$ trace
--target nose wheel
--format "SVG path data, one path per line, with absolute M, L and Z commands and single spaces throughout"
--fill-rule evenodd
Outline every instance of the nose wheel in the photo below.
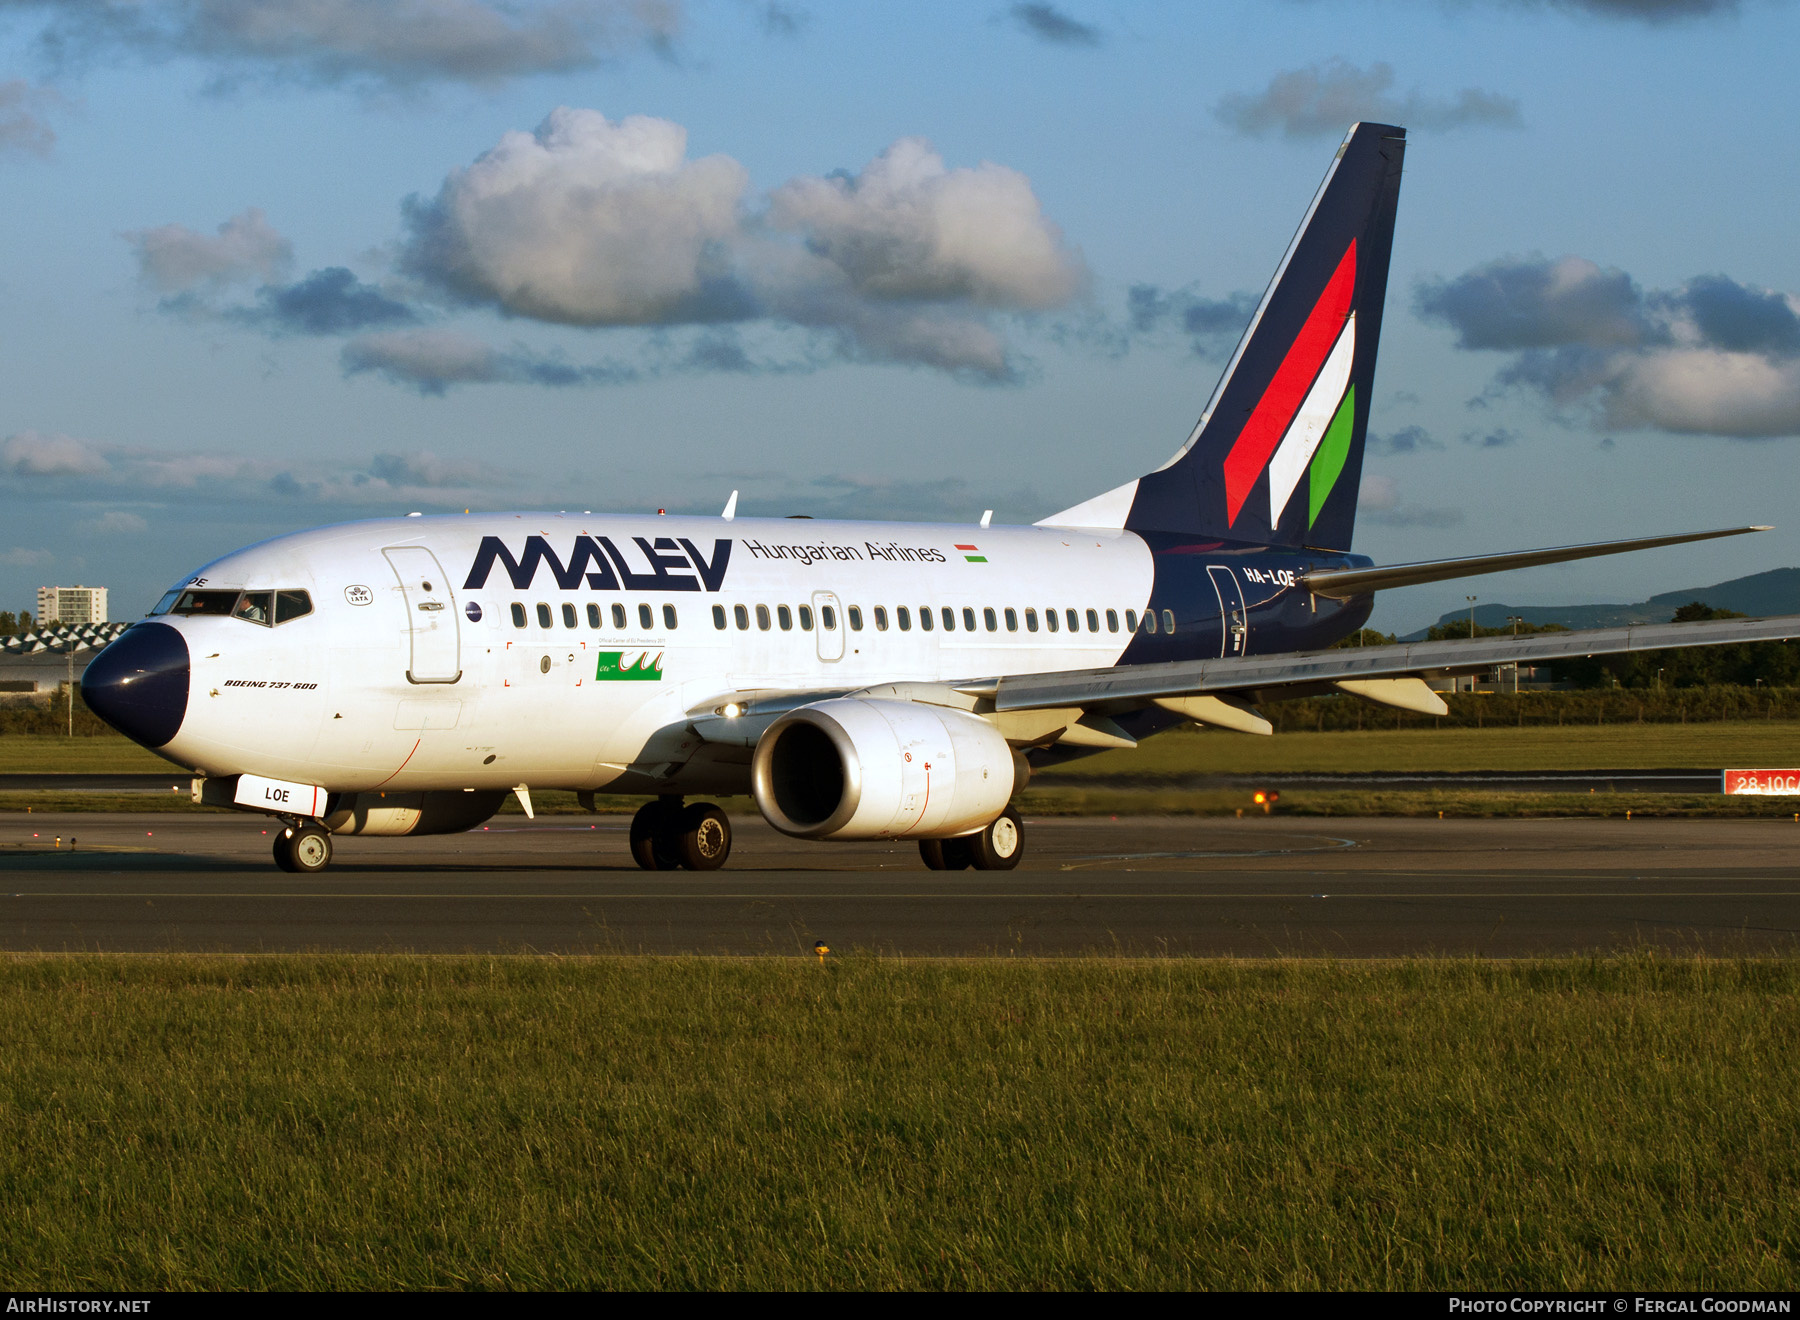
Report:
M 298 826 L 284 827 L 276 836 L 273 847 L 274 860 L 281 870 L 293 873 L 309 874 L 321 871 L 329 865 L 332 856 L 333 846 L 329 832 L 316 823 L 308 823 Z
M 699 803 L 683 806 L 679 798 L 664 798 L 646 804 L 634 816 L 630 831 L 630 850 L 641 869 L 709 871 L 722 867 L 730 854 L 732 843 L 731 824 L 723 811 L 713 803 Z

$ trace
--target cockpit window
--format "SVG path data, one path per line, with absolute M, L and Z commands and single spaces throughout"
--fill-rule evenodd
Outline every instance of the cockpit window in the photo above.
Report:
M 265 626 L 273 626 L 273 593 L 269 591 L 245 592 L 233 612 L 234 617 Z
M 183 593 L 170 612 L 179 615 L 231 615 L 240 594 L 235 590 L 191 590 Z
M 282 624 L 312 613 L 313 609 L 308 592 L 301 590 L 284 590 L 276 592 L 276 610 L 275 623 Z
M 149 613 L 150 617 L 167 614 L 181 597 L 182 591 L 179 587 L 169 591 L 161 598 Z

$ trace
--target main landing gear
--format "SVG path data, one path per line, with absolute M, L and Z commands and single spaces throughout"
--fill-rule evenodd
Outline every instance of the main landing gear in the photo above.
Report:
M 309 821 L 298 824 L 286 824 L 275 837 L 273 849 L 274 860 L 281 870 L 294 873 L 311 874 L 324 870 L 332 858 L 331 834 L 315 821 Z
M 683 805 L 680 797 L 665 797 L 646 804 L 634 816 L 630 830 L 630 850 L 641 869 L 711 871 L 723 866 L 731 851 L 732 835 L 728 818 L 716 804 L 707 803 Z
M 1010 870 L 1017 866 L 1024 854 L 1023 823 L 1016 810 L 1009 805 L 997 819 L 975 834 L 946 839 L 925 839 L 919 841 L 920 853 L 927 867 L 933 870 L 958 870 L 970 868 L 985 870 Z

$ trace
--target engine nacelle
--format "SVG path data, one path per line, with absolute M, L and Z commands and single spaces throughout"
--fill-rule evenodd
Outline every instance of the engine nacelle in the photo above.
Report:
M 469 792 L 443 791 L 369 793 L 335 795 L 321 823 L 334 834 L 389 836 L 439 834 L 467 831 L 497 813 L 506 796 L 506 791 L 480 790 Z
M 752 769 L 753 794 L 761 813 L 775 828 L 791 836 L 814 839 L 943 838 L 969 833 L 992 822 L 1008 804 L 1016 782 L 1014 753 L 998 730 L 979 717 L 959 710 L 922 703 L 847 697 L 827 700 L 793 710 L 769 726 L 757 743 Z

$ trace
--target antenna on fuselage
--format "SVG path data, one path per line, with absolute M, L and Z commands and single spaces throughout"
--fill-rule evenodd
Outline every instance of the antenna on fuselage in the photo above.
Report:
M 989 509 L 984 511 L 979 524 L 980 528 L 985 529 L 989 528 L 994 511 Z
M 739 491 L 733 489 L 721 515 L 722 519 L 727 521 L 734 520 Z

